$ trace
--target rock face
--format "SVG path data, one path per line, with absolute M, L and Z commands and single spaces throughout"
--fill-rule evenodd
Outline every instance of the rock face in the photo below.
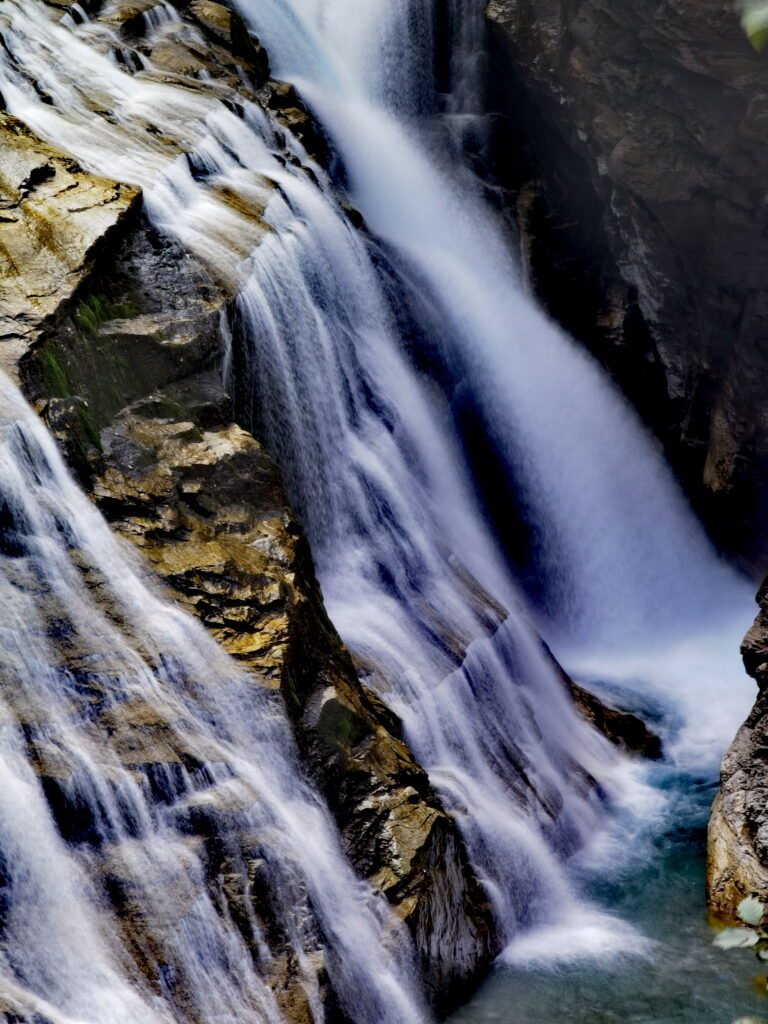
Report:
M 490 103 L 499 112 L 493 157 L 495 176 L 510 189 L 509 203 L 522 229 L 523 249 L 538 293 L 557 319 L 594 350 L 662 439 L 672 461 L 717 540 L 758 570 L 768 559 L 768 417 L 763 396 L 768 360 L 768 305 L 763 278 L 768 255 L 768 208 L 765 201 L 765 170 L 768 153 L 768 63 L 749 47 L 733 4 L 718 1 L 656 0 L 644 4 L 617 0 L 490 0 L 487 10 L 491 46 Z
M 198 618 L 253 677 L 254 685 L 280 690 L 307 772 L 328 801 L 353 864 L 409 927 L 430 993 L 439 1011 L 455 1003 L 495 952 L 494 931 L 485 897 L 469 866 L 458 831 L 400 737 L 398 720 L 359 681 L 351 660 L 325 613 L 306 540 L 286 501 L 276 466 L 254 438 L 234 423 L 231 402 L 220 385 L 221 319 L 232 294 L 200 261 L 152 229 L 141 211 L 137 189 L 86 174 L 71 160 L 46 146 L 12 117 L 0 115 L 0 258 L 18 270 L 0 282 L 3 363 L 54 433 L 79 478 L 116 530 L 135 545 L 170 596 Z M 293 91 L 269 79 L 266 56 L 234 14 L 210 0 L 192 0 L 182 15 L 209 44 L 150 52 L 155 73 L 187 74 L 192 57 L 216 72 L 216 90 L 241 88 L 322 153 L 322 143 Z M 126 708 L 123 717 L 103 724 L 113 746 L 161 775 L 168 760 L 162 716 L 157 709 Z M 55 813 L 74 828 L 79 820 L 65 806 L 68 766 L 39 754 L 34 759 Z M 140 50 L 147 3 L 105 7 L 109 24 Z M 309 1020 L 307 1003 L 295 989 L 290 959 L 281 962 L 275 984 L 288 1020 Z M 125 904 L 126 938 L 143 970 L 153 973 L 151 923 L 136 921 Z M 119 871 L 105 862 L 104 880 L 121 914 Z M 226 862 L 212 866 L 211 886 L 226 891 L 229 877 Z
M 734 917 L 736 907 L 741 898 L 754 893 L 764 899 L 768 899 L 768 579 L 758 594 L 759 614 L 743 641 L 742 654 L 746 670 L 756 680 L 759 690 L 754 708 L 723 759 L 721 774 L 721 789 L 713 807 L 708 836 L 708 896 L 711 907 L 725 916 Z
M 596 730 L 600 732 L 613 744 L 628 753 L 652 760 L 660 759 L 663 755 L 660 738 L 650 730 L 642 720 L 633 714 L 609 706 L 587 690 L 570 680 L 565 680 L 579 712 Z
M 42 325 L 87 277 L 102 250 L 110 244 L 110 237 L 138 204 L 139 192 L 135 187 L 105 180 L 83 172 L 76 162 L 50 148 L 13 117 L 0 110 L 0 136 L 3 140 L 0 158 L 0 366 L 13 374 L 15 361 L 39 335 Z
M 521 230 L 522 252 L 540 297 L 565 327 L 591 347 L 662 439 L 674 465 L 716 539 L 754 569 L 765 569 L 768 553 L 768 421 L 763 385 L 768 369 L 768 308 L 762 273 L 768 262 L 768 209 L 765 202 L 768 94 L 768 66 L 744 38 L 734 5 L 715 1 L 656 0 L 648 5 L 622 0 L 490 0 L 487 10 L 491 44 L 491 104 L 503 112 L 494 140 L 494 174 L 510 189 L 509 202 Z M 754 708 L 722 762 L 721 791 L 714 804 L 709 831 L 708 899 L 714 911 L 733 918 L 738 900 L 753 891 L 768 898 L 768 589 L 758 595 L 761 611 L 742 648 L 745 666 L 761 688 Z

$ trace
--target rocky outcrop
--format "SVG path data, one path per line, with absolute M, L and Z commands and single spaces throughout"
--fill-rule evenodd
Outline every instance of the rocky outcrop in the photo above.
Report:
M 659 737 L 649 729 L 641 719 L 630 713 L 610 706 L 587 690 L 567 678 L 566 683 L 578 711 L 597 731 L 601 733 L 613 744 L 628 753 L 656 761 L 662 757 L 662 745 Z
M 758 696 L 752 711 L 723 759 L 721 770 L 721 790 L 713 806 L 708 835 L 708 897 L 711 907 L 722 915 L 733 918 L 737 904 L 746 895 L 755 894 L 768 899 L 768 579 L 758 594 L 759 614 L 743 641 L 742 654 L 746 670 L 758 683 Z
M 74 160 L 52 149 L 31 133 L 21 122 L 0 110 L 0 224 L 0 367 L 13 375 L 16 361 L 38 336 L 47 319 L 82 284 L 124 220 L 138 205 L 139 189 L 84 173 Z
M 509 190 L 508 203 L 521 227 L 524 252 L 537 292 L 556 318 L 594 350 L 663 440 L 669 456 L 718 541 L 759 569 L 768 559 L 768 426 L 763 383 L 768 367 L 768 307 L 763 278 L 768 255 L 768 208 L 765 203 L 765 170 L 768 153 L 768 63 L 747 42 L 733 3 L 658 0 L 647 5 L 621 0 L 490 0 L 487 10 L 491 47 L 490 104 L 503 115 L 496 119 L 494 166 L 496 176 Z
M 381 893 L 411 930 L 428 988 L 438 1009 L 454 1004 L 495 951 L 493 925 L 484 895 L 468 864 L 460 836 L 401 737 L 397 720 L 359 681 L 351 660 L 325 613 L 306 540 L 289 507 L 275 465 L 254 438 L 234 423 L 231 402 L 220 386 L 221 320 L 232 295 L 201 261 L 152 229 L 142 213 L 137 189 L 93 177 L 40 141 L 12 117 L 0 118 L 0 187 L 5 205 L 0 220 L 0 254 L 17 268 L 0 292 L 4 362 L 58 440 L 75 472 L 116 530 L 136 546 L 171 598 L 198 617 L 251 676 L 255 685 L 280 692 L 308 774 L 329 802 L 354 867 Z M 266 56 L 232 12 L 208 0 L 197 0 L 179 9 L 197 34 L 161 51 L 142 36 L 148 4 L 110 5 L 102 15 L 130 46 L 151 56 L 154 75 L 193 74 L 192 58 L 215 71 L 217 96 L 227 87 L 257 101 L 321 153 L 323 143 L 292 90 L 269 79 Z M 112 744 L 153 778 L 187 756 L 167 741 L 161 708 L 126 708 L 103 723 Z M 160 941 L 151 922 L 136 921 L 128 899 L 122 912 L 119 865 L 105 866 L 103 879 L 126 925 L 126 940 L 139 960 Z M 62 828 L 87 827 L 66 803 L 68 767 L 40 752 L 33 758 Z M 288 1019 L 304 1020 L 308 1011 L 295 987 L 289 958 L 275 981 Z M 210 860 L 212 889 L 227 891 L 227 863 Z M 148 974 L 163 960 L 159 951 L 143 964 Z M 241 893 L 230 900 L 229 914 L 248 896 Z

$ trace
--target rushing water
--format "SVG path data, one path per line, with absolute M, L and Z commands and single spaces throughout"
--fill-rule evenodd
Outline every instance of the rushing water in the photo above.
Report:
M 522 950 L 514 963 L 498 965 L 474 999 L 451 1018 L 451 1024 L 552 1024 L 563 1020 L 573 1024 L 729 1024 L 737 1020 L 751 1024 L 763 1024 L 768 1017 L 765 967 L 748 951 L 724 952 L 712 946 L 712 932 L 702 908 L 705 828 L 714 786 L 690 777 L 665 781 L 674 783 L 668 823 L 654 836 L 649 848 L 609 876 L 599 875 L 588 883 L 593 895 L 654 939 L 654 945 L 642 956 L 620 957 L 608 955 L 584 961 L 561 957 L 555 936 L 545 948 Z
M 0 484 L 4 527 L 0 574 L 3 610 L 0 733 L 3 941 L 0 956 L 0 991 L 7 1011 L 57 1024 L 162 1024 L 174 1020 L 279 1022 L 282 1013 L 248 952 L 254 945 L 267 965 L 285 945 L 292 950 L 315 1012 L 322 1019 L 316 975 L 322 933 L 333 984 L 357 1021 L 423 1021 L 424 1015 L 408 984 L 407 942 L 394 932 L 386 911 L 355 878 L 344 860 L 330 817 L 301 778 L 287 725 L 273 698 L 219 651 L 200 625 L 153 595 L 102 519 L 69 477 L 54 443 L 8 380 L 0 380 Z M 189 824 L 206 819 L 216 826 L 234 878 L 255 864 L 283 933 L 277 944 L 255 909 L 244 933 L 233 927 L 208 885 L 206 866 L 215 853 Z M 145 957 L 160 971 L 160 987 L 154 991 L 128 963 L 116 917 L 105 912 L 102 882 L 108 878 L 113 901 L 138 908 Z M 33 767 L 43 765 L 49 778 L 62 778 L 60 824 L 75 832 L 70 847 L 62 840 Z M 123 737 L 118 747 L 104 737 Z
M 607 692 L 638 700 L 663 718 L 668 754 L 677 769 L 709 778 L 749 704 L 752 688 L 738 665 L 738 643 L 752 611 L 749 588 L 715 558 L 651 440 L 592 362 L 525 296 L 508 238 L 461 157 L 483 130 L 472 104 L 478 84 L 480 5 L 445 4 L 455 44 L 441 71 L 447 95 L 434 96 L 435 11 L 426 0 L 361 5 L 357 0 L 240 0 L 240 11 L 267 45 L 277 74 L 296 83 L 333 142 L 338 178 L 365 219 L 367 234 L 358 233 L 338 208 L 336 185 L 294 139 L 276 131 L 257 105 L 239 101 L 239 117 L 224 84 L 158 74 L 146 58 L 125 59 L 125 46 L 104 21 L 56 21 L 39 5 L 5 0 L 5 55 L 0 85 L 10 110 L 91 170 L 142 185 L 152 220 L 212 264 L 240 289 L 231 356 L 242 413 L 275 454 L 311 539 L 330 615 L 374 685 L 402 718 L 410 744 L 457 819 L 496 914 L 508 964 L 546 947 L 546 959 L 589 955 L 601 963 L 619 951 L 654 957 L 646 936 L 657 927 L 646 916 L 616 913 L 592 879 L 623 869 L 629 837 L 651 858 L 645 834 L 664 834 L 663 816 L 680 810 L 577 718 L 531 623 L 574 673 Z M 537 592 L 525 595 L 487 524 L 467 423 L 479 425 L 504 489 L 513 485 L 535 538 Z M 314 871 L 331 871 L 341 903 L 331 946 L 353 980 L 373 968 L 383 925 L 327 839 L 326 861 L 300 863 L 311 887 Z M 385 968 L 358 1019 L 366 1024 L 417 1015 L 412 997 Z M 188 33 L 170 7 L 159 4 L 146 23 L 150 33 Z M 299 786 L 294 766 L 277 761 L 281 784 Z M 321 809 L 300 789 L 320 832 L 328 831 Z M 238 736 L 252 761 L 261 762 L 253 737 Z M 228 189 L 247 200 L 238 210 L 221 199 Z M 344 914 L 363 907 L 356 929 Z M 395 993 L 385 1011 L 381 986 Z M 223 1011 L 203 1005 L 206 1022 Z

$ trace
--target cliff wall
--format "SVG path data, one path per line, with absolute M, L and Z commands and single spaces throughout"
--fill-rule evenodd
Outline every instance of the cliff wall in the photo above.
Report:
M 768 567 L 768 290 L 768 206 L 765 199 L 768 158 L 768 60 L 754 51 L 742 31 L 734 4 L 717 0 L 656 0 L 643 4 L 619 0 L 490 0 L 487 9 L 491 56 L 490 103 L 500 113 L 493 137 L 493 172 L 507 190 L 506 203 L 520 227 L 521 250 L 539 297 L 564 326 L 588 345 L 655 430 L 715 540 L 759 575 Z M 759 686 L 756 704 L 722 761 L 721 790 L 713 807 L 709 833 L 708 897 L 713 910 L 733 918 L 737 901 L 752 892 L 768 898 L 768 595 L 764 584 L 757 598 L 761 609 L 741 648 L 746 667 Z
M 759 574 L 768 567 L 768 410 L 763 395 L 768 361 L 768 297 L 763 283 L 768 259 L 768 206 L 765 199 L 768 155 L 768 62 L 749 45 L 732 2 L 673 0 L 490 0 L 487 9 L 490 45 L 489 104 L 498 114 L 494 136 L 494 174 L 508 191 L 507 202 L 521 227 L 522 249 L 538 294 L 550 311 L 604 363 L 659 437 L 715 540 Z

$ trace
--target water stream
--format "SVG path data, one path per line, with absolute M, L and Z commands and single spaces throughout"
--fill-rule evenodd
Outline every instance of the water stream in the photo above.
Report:
M 323 961 L 344 1004 L 357 1007 L 357 1020 L 422 1021 L 425 1014 L 409 981 L 408 942 L 394 927 L 385 907 L 353 877 L 327 811 L 302 779 L 287 724 L 275 696 L 238 670 L 197 623 L 153 594 L 138 567 L 70 477 L 53 441 L 10 383 L 0 379 L 0 485 L 4 526 L 0 573 L 3 608 L 0 752 L 2 835 L 0 885 L 3 912 L 0 988 L 4 1011 L 57 1024 L 165 1024 L 176 1019 L 233 1022 L 251 1019 L 277 1024 L 283 1017 L 249 950 L 259 949 L 263 967 L 290 949 L 318 1019 L 323 1019 L 316 973 Z M 222 894 L 210 891 L 209 868 L 217 853 L 203 837 L 213 829 L 234 879 L 254 868 L 269 898 L 239 930 L 221 909 Z M 153 990 L 125 954 L 137 941 L 162 980 Z M 39 775 L 50 780 L 45 793 Z
M 142 185 L 151 219 L 238 285 L 239 297 L 231 329 L 240 414 L 280 462 L 291 498 L 308 531 L 330 615 L 367 677 L 403 720 L 409 743 L 457 820 L 494 909 L 515 988 L 524 961 L 531 1001 L 519 1004 L 517 1021 L 552 1020 L 553 1008 L 539 1013 L 536 962 L 587 958 L 593 966 L 623 954 L 653 959 L 658 921 L 607 895 L 608 883 L 649 869 L 667 821 L 680 817 L 680 780 L 708 788 L 722 753 L 751 704 L 752 687 L 739 665 L 738 642 L 752 616 L 751 588 L 714 555 L 652 440 L 591 359 L 549 321 L 526 294 L 507 233 L 461 155 L 482 127 L 477 102 L 480 5 L 448 4 L 454 40 L 442 98 L 434 95 L 435 8 L 426 0 L 365 4 L 352 0 L 238 0 L 239 10 L 268 48 L 276 75 L 295 83 L 327 133 L 336 156 L 332 175 L 316 165 L 297 140 L 277 129 L 256 104 L 229 102 L 226 85 L 157 73 L 145 58 L 127 61 L 107 19 L 54 19 L 39 3 L 5 0 L 0 90 L 10 110 L 89 170 Z M 332 872 L 341 914 L 332 926 L 336 963 L 350 961 L 340 989 L 363 977 L 385 943 L 383 919 L 339 857 L 321 809 L 301 786 L 295 767 L 277 760 L 280 786 L 296 786 L 301 808 L 286 835 L 304 813 L 315 816 L 324 866 L 301 863 L 301 877 L 310 889 L 317 870 Z M 539 639 L 540 632 L 573 675 L 606 694 L 649 711 L 660 721 L 669 764 L 653 774 L 621 757 L 578 718 Z M 536 591 L 517 578 L 489 523 L 468 423 L 479 424 L 504 488 L 514 491 L 535 538 Z M 361 1024 L 418 1019 L 418 1002 L 394 953 L 356 1018 Z M 189 31 L 167 5 L 157 5 L 146 31 L 170 35 Z M 262 760 L 253 737 L 238 735 L 237 761 L 246 780 Z M 244 1019 L 226 978 L 227 1009 L 201 1004 L 202 1020 Z M 341 183 L 367 226 L 358 232 L 337 204 Z M 221 199 L 228 189 L 244 196 L 258 218 Z M 151 1020 L 126 1006 L 124 1020 Z M 256 1019 L 272 1019 L 259 1003 Z

